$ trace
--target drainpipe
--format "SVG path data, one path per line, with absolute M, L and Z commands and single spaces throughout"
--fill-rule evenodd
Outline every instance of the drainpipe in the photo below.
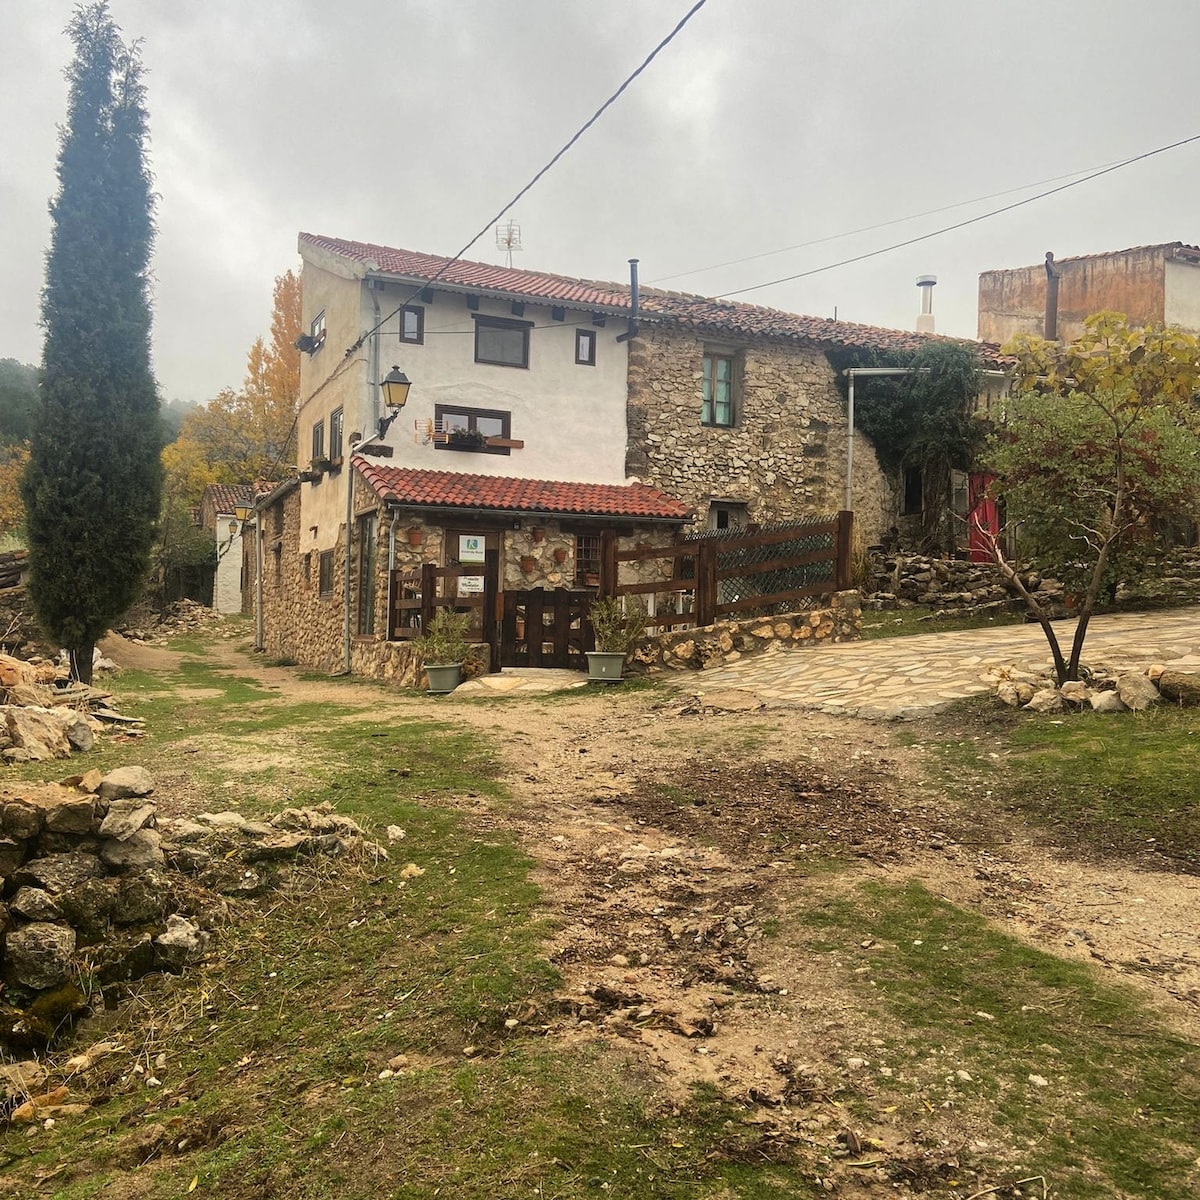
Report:
M 638 335 L 639 299 L 638 266 L 639 262 L 638 258 L 632 258 L 628 260 L 630 268 L 630 303 L 631 313 L 629 318 L 626 332 L 616 337 L 618 343 L 629 341 Z
M 1044 338 L 1049 341 L 1056 341 L 1058 337 L 1057 326 L 1060 271 L 1055 267 L 1053 252 L 1047 252 L 1045 258 L 1045 268 L 1047 280 L 1046 297 L 1044 320 Z
M 255 573 L 256 577 L 255 594 L 255 651 L 264 651 L 263 578 L 264 560 L 262 529 L 262 510 L 256 507 L 255 516 Z
M 379 438 L 377 433 L 361 442 L 347 455 L 347 473 L 344 548 L 344 600 L 343 661 L 342 674 L 351 674 L 352 638 L 352 610 L 351 593 L 353 529 L 353 504 L 354 476 L 350 462 L 351 455 L 363 445 Z M 380 307 L 375 290 L 371 288 L 370 292 L 375 318 L 372 325 L 368 395 L 374 397 L 377 393 L 379 378 L 380 333 L 379 328 Z M 367 406 L 373 414 L 375 406 L 371 404 Z M 376 418 L 372 414 L 371 425 L 376 424 Z

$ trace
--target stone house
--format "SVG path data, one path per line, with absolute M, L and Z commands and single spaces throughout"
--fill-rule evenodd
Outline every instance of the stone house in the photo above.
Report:
M 244 556 L 244 540 L 243 525 L 237 518 L 237 508 L 254 505 L 255 488 L 250 484 L 228 485 L 211 484 L 205 487 L 199 508 L 199 524 L 214 537 L 216 562 L 212 593 L 212 607 L 223 615 L 243 612 Z
M 395 668 L 397 576 L 424 563 L 477 563 L 488 548 L 498 551 L 504 588 L 594 586 L 601 533 L 610 528 L 622 549 L 671 543 L 686 526 L 706 528 L 824 516 L 843 507 L 846 408 L 826 352 L 836 348 L 916 350 L 928 337 L 654 290 L 641 290 L 636 307 L 631 287 L 464 261 L 301 233 L 304 327 L 297 474 L 261 500 L 260 644 L 269 652 L 322 668 L 390 676 Z M 855 510 L 867 538 L 874 541 L 893 521 L 896 494 L 861 435 L 856 445 Z M 381 386 L 394 367 L 411 379 L 411 396 L 401 410 L 385 408 Z

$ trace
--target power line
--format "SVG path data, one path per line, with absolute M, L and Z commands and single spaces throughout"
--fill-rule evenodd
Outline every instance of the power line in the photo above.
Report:
M 983 196 L 888 220 L 851 230 L 825 236 L 807 241 L 706 266 L 658 277 L 646 282 L 653 285 L 675 279 L 707 272 L 822 244 L 865 233 L 994 199 L 1065 179 L 1072 179 L 1082 174 L 1118 164 L 1106 163 L 1006 189 Z
M 721 297 L 734 296 L 815 275 L 870 259 L 889 252 L 925 241 L 1013 210 L 1087 182 L 1135 163 L 1199 140 L 1200 133 L 1120 161 L 1075 180 L 1013 203 L 936 230 L 833 263 L 763 283 L 719 293 Z

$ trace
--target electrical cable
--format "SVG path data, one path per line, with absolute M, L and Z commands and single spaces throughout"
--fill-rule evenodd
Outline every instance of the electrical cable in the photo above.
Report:
M 964 207 L 1067 179 L 1118 164 L 1112 162 L 1061 174 L 971 199 L 845 231 L 787 246 L 693 269 L 662 276 L 646 281 L 651 286 L 674 279 L 695 275 L 830 242 Z
M 722 298 L 741 294 L 808 277 L 873 258 L 891 251 L 913 245 L 974 224 L 1016 209 L 1087 182 L 1135 163 L 1199 140 L 1200 133 L 1118 162 L 1073 181 L 965 220 L 933 231 L 833 263 L 770 281 L 718 293 Z

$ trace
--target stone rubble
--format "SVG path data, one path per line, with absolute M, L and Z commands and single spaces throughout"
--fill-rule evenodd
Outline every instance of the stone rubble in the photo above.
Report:
M 0 784 L 0 925 L 3 929 L 0 966 L 5 986 L 0 1006 L 0 1053 L 42 1048 L 103 996 L 108 1003 L 112 989 L 153 971 L 179 973 L 202 957 L 214 928 L 228 913 L 228 898 L 258 895 L 278 885 L 294 860 L 303 857 L 386 856 L 386 851 L 367 841 L 359 825 L 328 807 L 289 809 L 259 821 L 234 813 L 201 814 L 197 820 L 158 818 L 152 778 L 142 767 L 123 767 L 103 775 L 96 770 L 55 783 Z
M 1087 671 L 1085 679 L 1064 682 L 1059 687 L 1049 671 L 1037 675 L 1015 667 L 998 668 L 988 673 L 998 699 L 1007 705 L 1041 713 L 1077 712 L 1088 706 L 1095 712 L 1142 711 L 1165 700 L 1182 706 L 1200 704 L 1200 673 L 1166 669 L 1160 664 L 1154 664 L 1142 671 L 1097 667 Z

